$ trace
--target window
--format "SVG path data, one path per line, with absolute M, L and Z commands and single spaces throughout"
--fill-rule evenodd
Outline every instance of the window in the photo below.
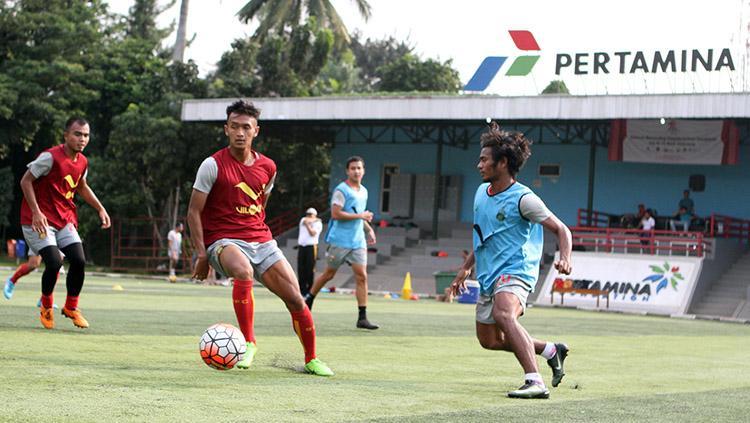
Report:
M 381 187 L 380 210 L 381 213 L 390 213 L 390 205 L 391 191 L 393 184 L 392 175 L 399 173 L 399 165 L 395 164 L 384 164 L 381 176 Z

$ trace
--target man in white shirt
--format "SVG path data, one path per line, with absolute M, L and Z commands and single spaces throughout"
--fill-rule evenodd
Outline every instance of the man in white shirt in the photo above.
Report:
M 169 282 L 176 282 L 175 268 L 181 255 L 181 249 L 183 225 L 182 223 L 177 223 L 174 229 L 169 231 L 168 236 L 168 246 L 169 268 Z
M 639 225 L 644 231 L 641 235 L 641 244 L 645 246 L 650 245 L 651 232 L 655 226 L 655 221 L 649 208 L 644 213 Z
M 303 296 L 308 293 L 314 280 L 315 266 L 317 258 L 317 247 L 322 229 L 322 221 L 317 216 L 317 212 L 315 208 L 308 208 L 305 216 L 300 221 L 299 225 L 297 270 L 300 289 Z

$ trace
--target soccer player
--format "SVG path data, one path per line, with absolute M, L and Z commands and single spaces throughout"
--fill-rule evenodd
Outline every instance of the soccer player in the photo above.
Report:
M 368 197 L 367 189 L 361 184 L 365 171 L 363 159 L 357 155 L 348 159 L 346 163 L 347 179 L 336 186 L 332 194 L 331 207 L 331 218 L 325 239 L 328 244 L 326 255 L 327 261 L 327 266 L 325 270 L 314 282 L 305 298 L 306 302 L 311 309 L 315 297 L 325 284 L 333 278 L 342 264 L 346 262 L 350 265 L 355 276 L 356 282 L 356 295 L 359 312 L 356 327 L 371 330 L 379 329 L 378 325 L 369 322 L 366 312 L 368 291 L 367 282 L 367 243 L 376 244 L 376 237 L 373 229 L 369 224 L 373 217 L 373 213 L 365 209 Z M 365 241 L 365 229 L 370 239 Z
M 548 398 L 549 394 L 537 366 L 535 354 L 542 355 L 553 370 L 552 387 L 558 386 L 564 375 L 563 364 L 569 350 L 565 344 L 546 342 L 532 338 L 517 320 L 525 313 L 528 294 L 534 289 L 538 276 L 543 243 L 543 226 L 558 237 L 560 257 L 553 265 L 561 273 L 570 275 L 571 235 L 568 229 L 529 188 L 516 181 L 516 175 L 531 154 L 530 142 L 522 133 L 502 131 L 494 121 L 487 132 L 481 136 L 481 151 L 477 167 L 484 183 L 477 189 L 474 201 L 473 248 L 451 286 L 454 295 L 465 288 L 465 280 L 476 262 L 476 274 L 481 285 L 480 296 L 476 309 L 476 334 L 482 348 L 513 352 L 525 372 L 525 383 L 518 389 L 507 393 L 512 398 Z
M 110 216 L 87 183 L 87 159 L 82 153 L 89 141 L 90 131 L 88 121 L 74 116 L 65 123 L 64 143 L 46 150 L 30 163 L 20 183 L 24 196 L 21 208 L 21 223 L 24 236 L 31 251 L 41 257 L 46 267 L 42 277 L 42 293 L 40 311 L 40 321 L 45 328 L 53 329 L 55 325 L 53 311 L 53 292 L 62 263 L 61 250 L 68 260 L 69 266 L 66 279 L 67 295 L 62 315 L 72 320 L 73 324 L 80 328 L 88 328 L 89 324 L 78 307 L 79 296 L 83 286 L 85 274 L 85 258 L 81 240 L 77 231 L 77 210 L 72 198 L 77 193 L 92 207 L 97 211 L 103 229 L 110 227 Z
M 241 330 L 247 342 L 247 353 L 236 366 L 241 369 L 249 368 L 257 351 L 253 328 L 254 302 L 252 287 L 254 274 L 272 292 L 284 302 L 291 315 L 293 327 L 299 338 L 305 353 L 305 371 L 320 376 L 334 376 L 329 367 L 316 357 L 316 339 L 313 318 L 301 295 L 293 269 L 284 257 L 265 222 L 265 209 L 276 177 L 276 165 L 271 159 L 253 150 L 252 145 L 260 130 L 258 123 L 260 112 L 252 103 L 239 100 L 228 107 L 224 130 L 230 144 L 204 160 L 198 170 L 188 209 L 188 221 L 192 240 L 197 256 L 193 277 L 198 280 L 206 279 L 209 263 L 219 273 L 234 278 L 232 297 L 236 316 Z

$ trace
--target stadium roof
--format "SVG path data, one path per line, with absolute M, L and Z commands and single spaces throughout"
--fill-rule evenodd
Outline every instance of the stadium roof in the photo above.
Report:
M 750 118 L 750 93 L 717 93 L 712 94 L 622 95 L 592 96 L 546 95 L 526 97 L 474 96 L 407 96 L 272 98 L 253 98 L 252 100 L 262 111 L 261 120 L 266 121 L 418 120 L 483 120 L 488 117 L 499 120 L 590 120 L 656 118 Z M 218 99 L 184 100 L 182 108 L 182 121 L 222 121 L 226 119 L 225 109 L 235 98 Z

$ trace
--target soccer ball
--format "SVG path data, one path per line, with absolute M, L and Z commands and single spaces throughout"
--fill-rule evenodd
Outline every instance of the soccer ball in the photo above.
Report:
M 177 283 L 176 282 L 177 279 L 175 275 L 170 275 L 168 278 L 169 282 L 173 283 Z
M 218 370 L 229 370 L 238 362 L 242 359 L 246 351 L 246 341 L 243 335 L 239 329 L 232 325 L 224 323 L 219 323 L 209 327 L 202 336 L 199 343 L 199 348 L 201 357 L 206 364 L 211 367 Z

